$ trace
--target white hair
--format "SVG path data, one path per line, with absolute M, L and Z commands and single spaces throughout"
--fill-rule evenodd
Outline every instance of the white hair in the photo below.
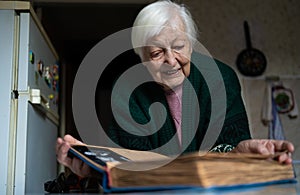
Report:
M 197 38 L 197 28 L 195 22 L 194 22 L 190 13 L 184 5 L 180 5 L 169 0 L 164 0 L 162 1 L 158 1 L 148 5 L 140 11 L 135 20 L 133 25 L 132 34 L 131 32 L 132 43 L 135 53 L 139 55 L 142 59 L 142 50 L 141 46 L 145 46 L 148 39 L 154 36 L 158 35 L 164 26 L 174 26 L 179 25 L 177 20 L 175 20 L 176 16 L 180 18 L 184 24 L 185 32 L 188 36 L 188 38 L 193 48 L 193 44 Z

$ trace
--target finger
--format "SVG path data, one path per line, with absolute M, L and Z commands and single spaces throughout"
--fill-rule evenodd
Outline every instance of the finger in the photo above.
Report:
M 68 157 L 68 153 L 70 146 L 67 142 L 64 142 L 59 145 L 58 146 L 57 157 L 58 162 L 59 162 L 64 165 L 66 166 L 70 166 L 70 161 L 72 160 Z
M 294 147 L 292 143 L 288 141 L 282 140 L 272 140 L 270 141 L 274 144 L 275 150 L 276 151 L 282 151 L 287 150 L 288 152 L 292 152 L 294 151 Z
M 71 144 L 71 145 L 80 144 L 84 144 L 82 142 L 76 139 L 70 135 L 69 136 L 68 134 L 64 136 L 64 141 L 65 141 Z
M 285 153 L 281 155 L 278 157 L 278 162 L 282 164 L 288 164 L 292 163 L 292 159 L 290 153 Z
M 293 151 L 294 153 L 294 145 L 290 142 L 286 141 L 283 143 L 283 147 L 288 150 L 288 152 L 292 153 Z
M 55 150 L 56 148 L 56 154 L 58 154 L 59 149 L 62 143 L 63 143 L 63 139 L 61 138 L 57 138 L 56 145 Z
M 292 155 L 289 151 L 288 154 L 288 159 L 284 162 L 287 164 L 292 164 L 293 161 L 292 156 Z

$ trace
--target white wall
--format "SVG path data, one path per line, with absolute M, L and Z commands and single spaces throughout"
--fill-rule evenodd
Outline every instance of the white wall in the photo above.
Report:
M 300 47 L 300 43 L 298 36 L 300 33 L 299 23 L 300 19 L 300 2 L 297 0 L 266 0 L 262 1 L 258 0 L 225 0 L 213 0 L 209 1 L 205 0 L 185 0 L 184 2 L 191 11 L 198 25 L 200 32 L 200 41 L 209 51 L 213 56 L 235 67 L 235 61 L 237 56 L 242 50 L 246 48 L 243 25 L 244 20 L 248 20 L 252 42 L 252 46 L 262 51 L 266 56 L 268 61 L 268 65 L 266 74 L 289 74 L 300 73 L 300 57 L 299 53 Z
M 296 100 L 299 107 L 300 101 L 300 43 L 299 39 L 300 31 L 300 11 L 300 1 L 296 0 L 266 0 L 262 1 L 258 0 L 213 0 L 209 1 L 205 0 L 185 0 L 183 1 L 191 11 L 196 21 L 200 31 L 199 40 L 208 50 L 214 57 L 226 63 L 234 68 L 239 75 L 243 89 L 245 103 L 247 108 L 248 115 L 250 119 L 252 135 L 255 138 L 267 138 L 268 132 L 268 128 L 262 125 L 261 120 L 261 112 L 262 102 L 265 86 L 265 75 L 272 75 L 280 76 L 284 86 L 291 88 L 295 94 Z M 262 51 L 265 55 L 268 62 L 266 71 L 262 76 L 254 78 L 247 78 L 243 76 L 237 71 L 235 63 L 237 56 L 242 50 L 246 48 L 243 25 L 244 20 L 248 21 L 250 29 L 250 33 L 253 47 Z M 300 159 L 300 124 L 300 117 L 291 120 L 285 115 L 280 115 L 287 139 L 293 142 L 296 146 L 295 159 Z

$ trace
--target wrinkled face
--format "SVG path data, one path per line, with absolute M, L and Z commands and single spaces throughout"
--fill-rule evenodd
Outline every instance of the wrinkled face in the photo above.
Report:
M 142 59 L 143 63 L 147 68 L 149 72 L 155 81 L 162 85 L 165 89 L 172 88 L 176 87 L 182 84 L 184 80 L 190 73 L 190 63 L 192 48 L 191 50 L 191 45 L 184 31 L 184 27 L 181 21 L 179 21 L 177 27 L 178 28 L 170 27 L 165 27 L 158 35 L 151 38 L 147 41 L 147 46 L 143 50 L 143 55 Z

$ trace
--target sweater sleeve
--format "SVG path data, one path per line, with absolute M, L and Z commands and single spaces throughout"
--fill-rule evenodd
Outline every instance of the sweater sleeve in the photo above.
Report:
M 220 70 L 224 80 L 226 92 L 227 100 L 227 104 L 226 115 L 223 127 L 221 132 L 214 147 L 221 144 L 225 144 L 230 145 L 234 147 L 242 140 L 251 139 L 249 127 L 248 120 L 244 104 L 241 94 L 241 87 L 238 78 L 236 74 L 230 67 L 219 62 L 220 66 Z

